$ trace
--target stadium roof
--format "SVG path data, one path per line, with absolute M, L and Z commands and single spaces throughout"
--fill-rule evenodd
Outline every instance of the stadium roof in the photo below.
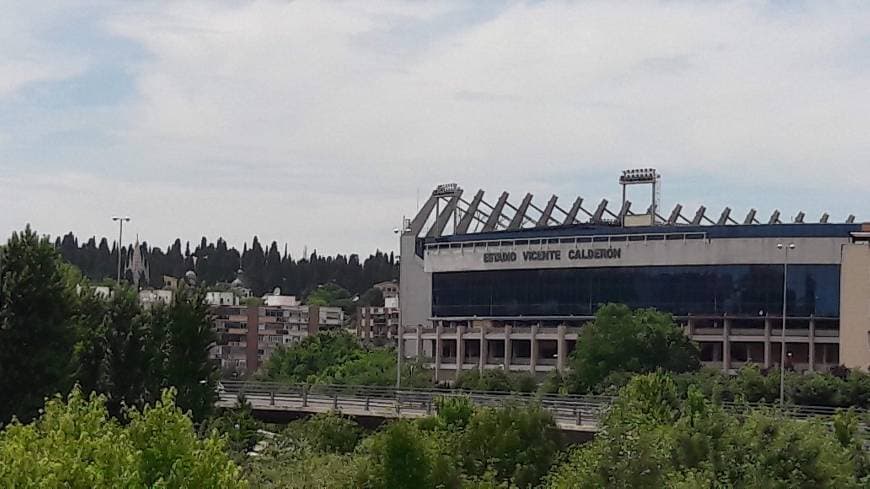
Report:
M 404 234 L 425 238 L 429 241 L 461 241 L 506 238 L 511 239 L 533 236 L 560 236 L 573 235 L 693 232 L 703 232 L 712 237 L 769 236 L 845 236 L 862 230 L 862 226 L 855 223 L 855 216 L 851 215 L 842 223 L 830 223 L 828 213 L 823 214 L 816 223 L 808 223 L 804 212 L 798 212 L 791 220 L 785 220 L 778 209 L 762 220 L 754 208 L 740 220 L 732 216 L 732 210 L 727 207 L 718 215 L 708 216 L 706 207 L 702 206 L 687 217 L 678 203 L 666 218 L 648 209 L 636 214 L 631 207 L 631 202 L 626 200 L 617 212 L 610 209 L 608 200 L 604 199 L 594 206 L 586 207 L 583 197 L 576 197 L 569 206 L 561 207 L 556 196 L 551 196 L 543 206 L 535 205 L 532 194 L 527 193 L 517 205 L 509 201 L 510 195 L 506 192 L 501 193 L 494 204 L 484 200 L 484 191 L 478 190 L 470 201 L 464 197 L 464 192 L 457 184 L 445 184 L 435 188 L 416 216 L 405 224 Z

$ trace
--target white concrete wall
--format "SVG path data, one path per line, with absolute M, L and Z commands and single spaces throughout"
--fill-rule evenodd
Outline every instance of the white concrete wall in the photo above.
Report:
M 778 243 L 794 243 L 797 248 L 788 255 L 791 264 L 839 264 L 841 260 L 841 247 L 849 242 L 848 238 L 826 238 L 731 238 L 655 241 L 638 241 L 582 243 L 561 243 L 507 246 L 494 245 L 485 247 L 466 246 L 462 248 L 436 249 L 428 248 L 425 252 L 425 273 L 514 269 L 614 267 L 660 266 L 671 265 L 769 264 L 782 263 L 784 253 L 776 247 Z M 619 258 L 572 258 L 572 255 L 587 255 L 601 249 L 618 249 Z M 516 259 L 508 261 L 486 261 L 486 253 L 516 253 Z M 522 253 L 527 251 L 559 252 L 549 254 L 549 260 L 526 260 Z

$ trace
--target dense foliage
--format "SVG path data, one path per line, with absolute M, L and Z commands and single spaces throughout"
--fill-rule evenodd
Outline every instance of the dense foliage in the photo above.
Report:
M 28 227 L 22 233 L 14 233 L 0 253 L 0 425 L 16 415 L 25 420 L 31 419 L 46 397 L 69 388 L 71 377 L 70 367 L 75 339 L 74 312 L 76 305 L 74 271 L 64 266 L 50 242 L 45 238 L 41 238 Z
M 271 448 L 251 461 L 248 469 L 250 479 L 256 487 L 297 489 L 301 488 L 448 489 L 496 487 L 536 487 L 544 478 L 557 457 L 561 444 L 551 416 L 536 406 L 507 406 L 503 408 L 474 409 L 465 398 L 452 398 L 440 402 L 438 415 L 417 421 L 397 421 L 362 439 L 363 431 L 350 420 L 335 414 L 316 415 L 308 420 L 293 422 L 274 442 Z M 278 460 L 293 460 L 292 464 L 281 465 Z
M 25 425 L 15 422 L 5 427 L 0 436 L 0 477 L 4 487 L 31 488 L 58 487 L 104 489 L 152 487 L 157 488 L 192 488 L 227 489 L 248 487 L 240 470 L 228 457 L 222 439 L 212 436 L 198 438 L 191 421 L 174 403 L 174 390 L 166 390 L 158 402 L 141 410 L 130 409 L 124 413 L 125 422 L 121 423 L 109 415 L 103 396 L 92 395 L 88 399 L 76 387 L 65 402 L 57 396 L 45 405 L 44 413 L 31 424 Z
M 386 348 L 370 348 L 362 346 L 354 336 L 344 331 L 330 331 L 307 337 L 297 344 L 276 349 L 265 364 L 260 375 L 264 380 L 294 383 L 362 385 L 390 386 L 396 383 L 397 356 L 394 349 Z M 432 387 L 432 373 L 418 362 L 403 362 L 403 386 L 408 387 Z
M 147 402 L 156 403 L 164 388 L 175 387 L 177 394 L 176 402 L 183 410 L 190 410 L 197 421 L 203 419 L 212 408 L 216 373 L 207 355 L 215 339 L 210 313 L 204 302 L 204 291 L 186 288 L 177 292 L 171 304 L 145 309 L 139 304 L 134 290 L 116 286 L 108 299 L 95 294 L 89 283 L 72 267 L 64 263 L 50 242 L 26 228 L 21 234 L 14 234 L 2 251 L 0 290 L 0 424 L 8 422 L 15 416 L 25 423 L 34 417 L 46 398 L 57 393 L 65 393 L 77 381 L 87 393 L 93 391 L 105 394 L 107 408 L 112 416 L 120 416 L 123 405 L 141 407 Z
M 512 392 L 530 393 L 535 392 L 538 388 L 537 381 L 530 373 L 522 372 L 508 372 L 502 369 L 487 369 L 482 372 L 478 370 L 465 371 L 458 375 L 453 385 L 457 389 L 473 391 Z
M 144 277 L 144 282 L 155 287 L 162 287 L 164 275 L 182 278 L 189 269 L 195 271 L 199 279 L 209 285 L 233 282 L 240 268 L 244 270 L 244 281 L 257 297 L 278 287 L 285 293 L 304 297 L 321 284 L 334 283 L 354 294 L 362 294 L 376 283 L 398 278 L 397 263 L 391 254 L 387 255 L 379 251 L 362 261 L 358 255 L 326 257 L 314 253 L 297 260 L 288 255 L 286 248 L 282 254 L 275 241 L 266 250 L 255 236 L 249 248 L 247 243 L 241 252 L 230 246 L 220 237 L 215 244 L 204 238 L 192 250 L 189 242 L 184 247 L 178 239 L 164 251 L 157 247 L 149 247 L 146 242 L 141 245 L 140 251 L 149 268 L 150 276 Z M 115 277 L 119 250 L 104 237 L 99 242 L 93 237 L 82 244 L 71 232 L 55 241 L 55 246 L 66 260 L 82 270 L 85 276 L 94 281 Z M 128 261 L 133 253 L 132 247 L 122 247 L 121 252 Z
M 682 372 L 697 370 L 700 366 L 699 351 L 674 321 L 671 315 L 651 310 L 641 310 L 633 311 L 625 305 L 608 304 L 598 310 L 594 321 L 584 327 L 570 360 L 571 374 L 568 380 L 574 391 L 583 392 L 592 390 L 613 372 L 645 373 L 662 369 L 667 371 Z
M 681 397 L 672 378 L 664 373 L 635 376 L 622 391 L 618 400 L 607 416 L 602 430 L 592 443 L 573 450 L 566 463 L 551 474 L 549 486 L 554 489 L 594 488 L 717 488 L 721 487 L 768 488 L 859 488 L 868 485 L 867 457 L 856 438 L 856 422 L 847 415 L 842 415 L 835 422 L 835 433 L 819 422 L 785 418 L 771 412 L 752 410 L 738 416 L 709 401 L 699 390 L 691 388 L 685 398 Z

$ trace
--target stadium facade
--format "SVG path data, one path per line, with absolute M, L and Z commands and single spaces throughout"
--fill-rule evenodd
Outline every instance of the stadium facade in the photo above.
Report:
M 438 186 L 413 219 L 406 220 L 401 231 L 401 312 L 403 356 L 427 362 L 441 380 L 451 379 L 460 370 L 498 368 L 542 374 L 563 369 L 583 327 L 601 304 L 615 303 L 670 312 L 699 346 L 703 363 L 732 371 L 751 361 L 768 368 L 780 365 L 784 265 L 787 259 L 786 368 L 823 371 L 840 364 L 866 369 L 870 363 L 870 224 L 859 224 L 852 215 L 842 223 L 830 223 L 826 214 L 816 223 L 806 222 L 802 212 L 786 223 L 777 212 L 761 223 L 754 210 L 738 222 L 728 209 L 711 218 L 703 207 L 687 218 L 679 205 L 665 218 L 657 210 L 658 175 L 654 173 L 652 205 L 642 214 L 635 214 L 625 197 L 618 212 L 609 211 L 606 199 L 590 210 L 579 197 L 563 209 L 554 195 L 540 208 L 529 193 L 515 206 L 504 192 L 494 204 L 487 203 L 481 190 L 468 200 L 456 184 Z

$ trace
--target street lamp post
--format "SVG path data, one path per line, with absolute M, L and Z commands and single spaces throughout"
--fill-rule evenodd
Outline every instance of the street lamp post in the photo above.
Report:
M 130 221 L 130 217 L 120 217 L 116 216 L 111 219 L 119 223 L 118 257 L 117 278 L 117 284 L 120 285 L 121 277 L 121 272 L 122 258 L 121 251 L 123 231 L 123 224 Z
M 786 331 L 787 309 L 787 295 L 788 265 L 789 251 L 793 251 L 796 247 L 794 243 L 790 243 L 786 245 L 779 243 L 776 248 L 785 252 L 783 266 L 783 305 L 782 316 L 781 339 L 780 377 L 780 409 L 784 410 L 785 393 L 784 384 L 786 353 Z
M 399 281 L 398 312 L 397 339 L 397 365 L 396 388 L 401 388 L 402 366 L 404 351 L 404 346 L 402 314 L 401 273 L 400 272 Z M 404 234 L 410 231 L 410 226 L 403 216 L 402 228 L 394 228 L 393 232 L 399 236 L 399 255 L 401 264 L 401 258 L 402 238 Z M 401 271 L 401 265 L 399 270 Z

